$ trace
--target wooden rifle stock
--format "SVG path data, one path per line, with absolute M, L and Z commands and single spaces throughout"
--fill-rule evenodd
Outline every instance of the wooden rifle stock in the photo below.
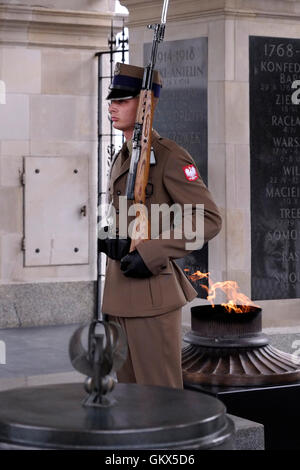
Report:
M 133 140 L 133 151 L 127 183 L 126 193 L 128 198 L 134 200 L 134 203 L 140 205 L 136 211 L 136 215 L 131 236 L 132 240 L 130 250 L 133 251 L 139 243 L 150 238 L 150 228 L 145 204 L 146 198 L 146 188 L 148 181 L 150 165 L 152 125 L 154 108 L 154 95 L 152 89 L 154 69 L 157 53 L 158 44 L 163 41 L 164 37 L 167 11 L 169 0 L 164 0 L 161 19 L 161 23 L 149 25 L 147 26 L 154 31 L 154 37 L 152 47 L 150 62 L 144 69 L 143 83 L 140 95 Z
M 140 95 L 136 122 L 142 126 L 140 156 L 137 168 L 134 189 L 134 203 L 139 205 L 134 222 L 131 237 L 132 238 L 130 251 L 133 251 L 140 242 L 150 238 L 150 229 L 147 211 L 145 204 L 146 198 L 146 187 L 148 182 L 150 165 L 152 127 L 154 108 L 154 96 L 152 90 L 142 90 Z

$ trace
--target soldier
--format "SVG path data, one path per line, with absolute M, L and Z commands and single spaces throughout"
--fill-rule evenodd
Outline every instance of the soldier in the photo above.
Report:
M 125 382 L 182 388 L 181 351 L 181 307 L 196 297 L 197 293 L 180 269 L 173 260 L 183 257 L 192 250 L 187 250 L 185 237 L 175 239 L 172 227 L 170 227 L 170 235 L 167 239 L 160 236 L 139 243 L 136 249 L 129 253 L 130 240 L 107 238 L 99 241 L 99 250 L 107 254 L 106 278 L 103 297 L 103 313 L 108 314 L 110 319 L 121 324 L 126 333 L 128 342 L 128 356 L 126 362 L 118 374 L 118 381 Z M 152 204 L 179 204 L 181 208 L 185 204 L 192 204 L 192 218 L 196 218 L 195 204 L 204 204 L 204 243 L 213 238 L 221 230 L 221 217 L 209 191 L 204 184 L 191 156 L 174 142 L 161 136 L 153 129 L 152 136 L 152 146 L 155 153 L 150 166 L 149 181 L 147 187 L 146 207 L 150 210 Z M 120 209 L 119 196 L 125 196 L 126 183 L 130 162 L 131 143 L 138 104 L 138 96 L 142 86 L 143 68 L 125 64 L 117 63 L 112 84 L 107 98 L 110 102 L 109 111 L 114 128 L 123 131 L 126 141 L 112 164 L 108 189 L 109 197 L 118 213 Z M 153 83 L 154 97 L 157 102 L 162 84 L 160 74 L 155 71 Z M 118 236 L 118 222 L 116 232 Z

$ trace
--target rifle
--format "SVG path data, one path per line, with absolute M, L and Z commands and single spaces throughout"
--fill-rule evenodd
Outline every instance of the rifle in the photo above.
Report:
M 152 89 L 154 69 L 157 55 L 158 45 L 164 38 L 167 12 L 169 0 L 164 0 L 161 19 L 161 23 L 148 25 L 148 28 L 154 30 L 154 35 L 151 53 L 150 62 L 145 66 L 141 91 L 139 97 L 139 101 L 132 142 L 132 153 L 129 172 L 127 180 L 126 191 L 127 199 L 134 201 L 138 206 L 131 236 L 132 242 L 129 250 L 133 251 L 140 242 L 150 238 L 150 229 L 145 205 L 146 195 L 146 187 L 148 182 L 150 165 L 152 126 L 154 109 L 154 95 Z

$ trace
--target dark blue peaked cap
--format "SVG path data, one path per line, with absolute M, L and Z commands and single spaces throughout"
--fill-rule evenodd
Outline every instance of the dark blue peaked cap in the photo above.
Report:
M 129 99 L 138 95 L 142 87 L 142 83 L 144 71 L 145 70 L 141 67 L 121 63 L 117 62 L 115 67 L 113 79 L 112 83 L 109 88 L 110 91 L 106 99 L 111 100 Z M 153 80 L 153 84 L 152 88 L 155 97 L 159 97 L 162 84 L 162 80 L 160 75 L 158 71 L 154 71 Z

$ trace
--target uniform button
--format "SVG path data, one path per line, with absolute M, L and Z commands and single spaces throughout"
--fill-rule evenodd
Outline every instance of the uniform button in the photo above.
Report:
M 117 192 L 118 197 L 119 196 L 121 195 L 121 191 L 119 189 Z

